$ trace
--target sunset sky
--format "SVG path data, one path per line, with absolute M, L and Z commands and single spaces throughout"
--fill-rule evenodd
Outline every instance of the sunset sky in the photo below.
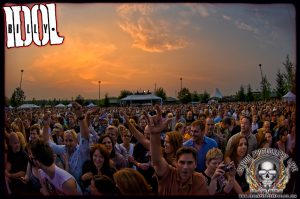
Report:
M 11 97 L 13 90 L 20 84 L 21 69 L 24 69 L 22 86 L 27 100 L 36 99 L 70 99 L 80 94 L 85 98 L 98 99 L 98 81 L 101 80 L 101 99 L 106 93 L 110 96 L 119 96 L 121 90 L 125 89 L 130 91 L 145 90 L 153 91 L 155 86 L 164 88 L 168 96 L 174 96 L 180 89 L 180 78 L 182 78 L 182 86 L 199 93 L 206 91 L 211 94 L 218 87 L 223 95 L 235 94 L 242 84 L 246 87 L 249 83 L 254 91 L 260 88 L 261 77 L 258 64 L 262 64 L 262 69 L 274 89 L 276 85 L 276 74 L 278 70 L 284 71 L 283 63 L 288 55 L 296 67 L 296 33 L 295 10 L 292 5 L 284 4 L 189 4 L 185 3 L 135 4 L 96 3 L 68 4 L 56 3 L 57 23 L 59 34 L 65 38 L 62 45 L 38 47 L 34 44 L 28 47 L 5 49 L 5 95 Z

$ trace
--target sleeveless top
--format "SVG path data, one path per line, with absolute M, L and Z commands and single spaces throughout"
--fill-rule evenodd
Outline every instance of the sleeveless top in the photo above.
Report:
M 39 174 L 41 178 L 41 180 L 45 182 L 47 190 L 50 194 L 51 195 L 64 195 L 62 186 L 64 182 L 65 182 L 71 178 L 72 178 L 76 181 L 75 178 L 70 174 L 66 171 L 62 169 L 55 165 L 55 173 L 53 178 L 51 179 L 43 170 L 39 169 Z M 77 190 L 80 196 L 82 194 L 81 190 L 77 182 L 76 183 L 77 185 Z

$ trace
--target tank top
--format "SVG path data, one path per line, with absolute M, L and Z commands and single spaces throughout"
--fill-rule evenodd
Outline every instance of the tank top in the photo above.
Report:
M 63 191 L 63 186 L 62 188 L 63 183 L 70 179 L 71 178 L 75 180 L 76 181 L 75 178 L 70 174 L 66 171 L 62 169 L 55 165 L 55 173 L 53 178 L 51 179 L 43 170 L 39 169 L 39 174 L 41 178 L 41 180 L 45 182 L 47 190 L 50 194 L 51 195 L 65 195 Z M 77 185 L 77 190 L 80 196 L 82 194 L 81 190 L 77 182 L 76 183 Z

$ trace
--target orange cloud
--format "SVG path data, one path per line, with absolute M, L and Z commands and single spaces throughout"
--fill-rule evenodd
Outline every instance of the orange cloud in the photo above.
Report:
M 173 25 L 163 19 L 154 19 L 155 11 L 162 9 L 167 10 L 169 6 L 165 5 L 155 5 L 143 4 L 127 5 L 127 4 L 118 7 L 117 11 L 119 15 L 120 19 L 120 28 L 131 36 L 133 40 L 132 46 L 143 50 L 149 52 L 161 52 L 180 49 L 186 47 L 188 43 L 183 37 L 178 36 L 173 33 Z
M 51 46 L 51 51 L 41 55 L 40 58 L 35 60 L 32 65 L 31 70 L 42 73 L 48 78 L 53 78 L 62 80 L 67 79 L 71 77 L 86 80 L 95 78 L 96 72 L 100 71 L 104 71 L 101 66 L 106 56 L 113 52 L 117 49 L 115 45 L 111 44 L 106 44 L 87 42 L 83 43 L 81 39 L 77 38 L 67 37 L 65 43 L 60 46 Z

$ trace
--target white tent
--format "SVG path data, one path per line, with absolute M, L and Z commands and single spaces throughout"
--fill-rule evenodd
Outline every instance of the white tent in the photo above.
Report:
M 210 99 L 216 98 L 221 99 L 223 98 L 223 96 L 218 88 L 216 88 L 214 92 L 210 97 Z
M 60 103 L 61 104 L 59 104 L 54 107 L 59 108 L 64 108 L 66 106 L 64 105 Z
M 24 104 L 20 106 L 19 105 L 18 109 L 22 109 L 31 108 L 37 108 L 41 107 L 34 104 Z
M 213 99 L 212 99 L 208 101 L 209 106 L 210 105 L 214 103 L 218 103 L 219 102 Z
M 72 107 L 72 104 L 70 103 L 67 105 L 65 106 L 69 107 Z
M 128 95 L 127 97 L 120 99 L 121 103 L 124 103 L 129 102 L 131 106 L 134 103 L 138 103 L 146 105 L 151 104 L 152 106 L 153 102 L 159 101 L 161 105 L 162 103 L 162 98 L 157 96 L 153 94 L 136 94 L 132 95 Z
M 284 101 L 291 102 L 293 101 L 294 103 L 296 100 L 296 95 L 291 92 L 290 90 L 287 94 L 282 97 Z
M 88 108 L 95 107 L 97 106 L 91 102 L 89 105 L 87 105 Z

